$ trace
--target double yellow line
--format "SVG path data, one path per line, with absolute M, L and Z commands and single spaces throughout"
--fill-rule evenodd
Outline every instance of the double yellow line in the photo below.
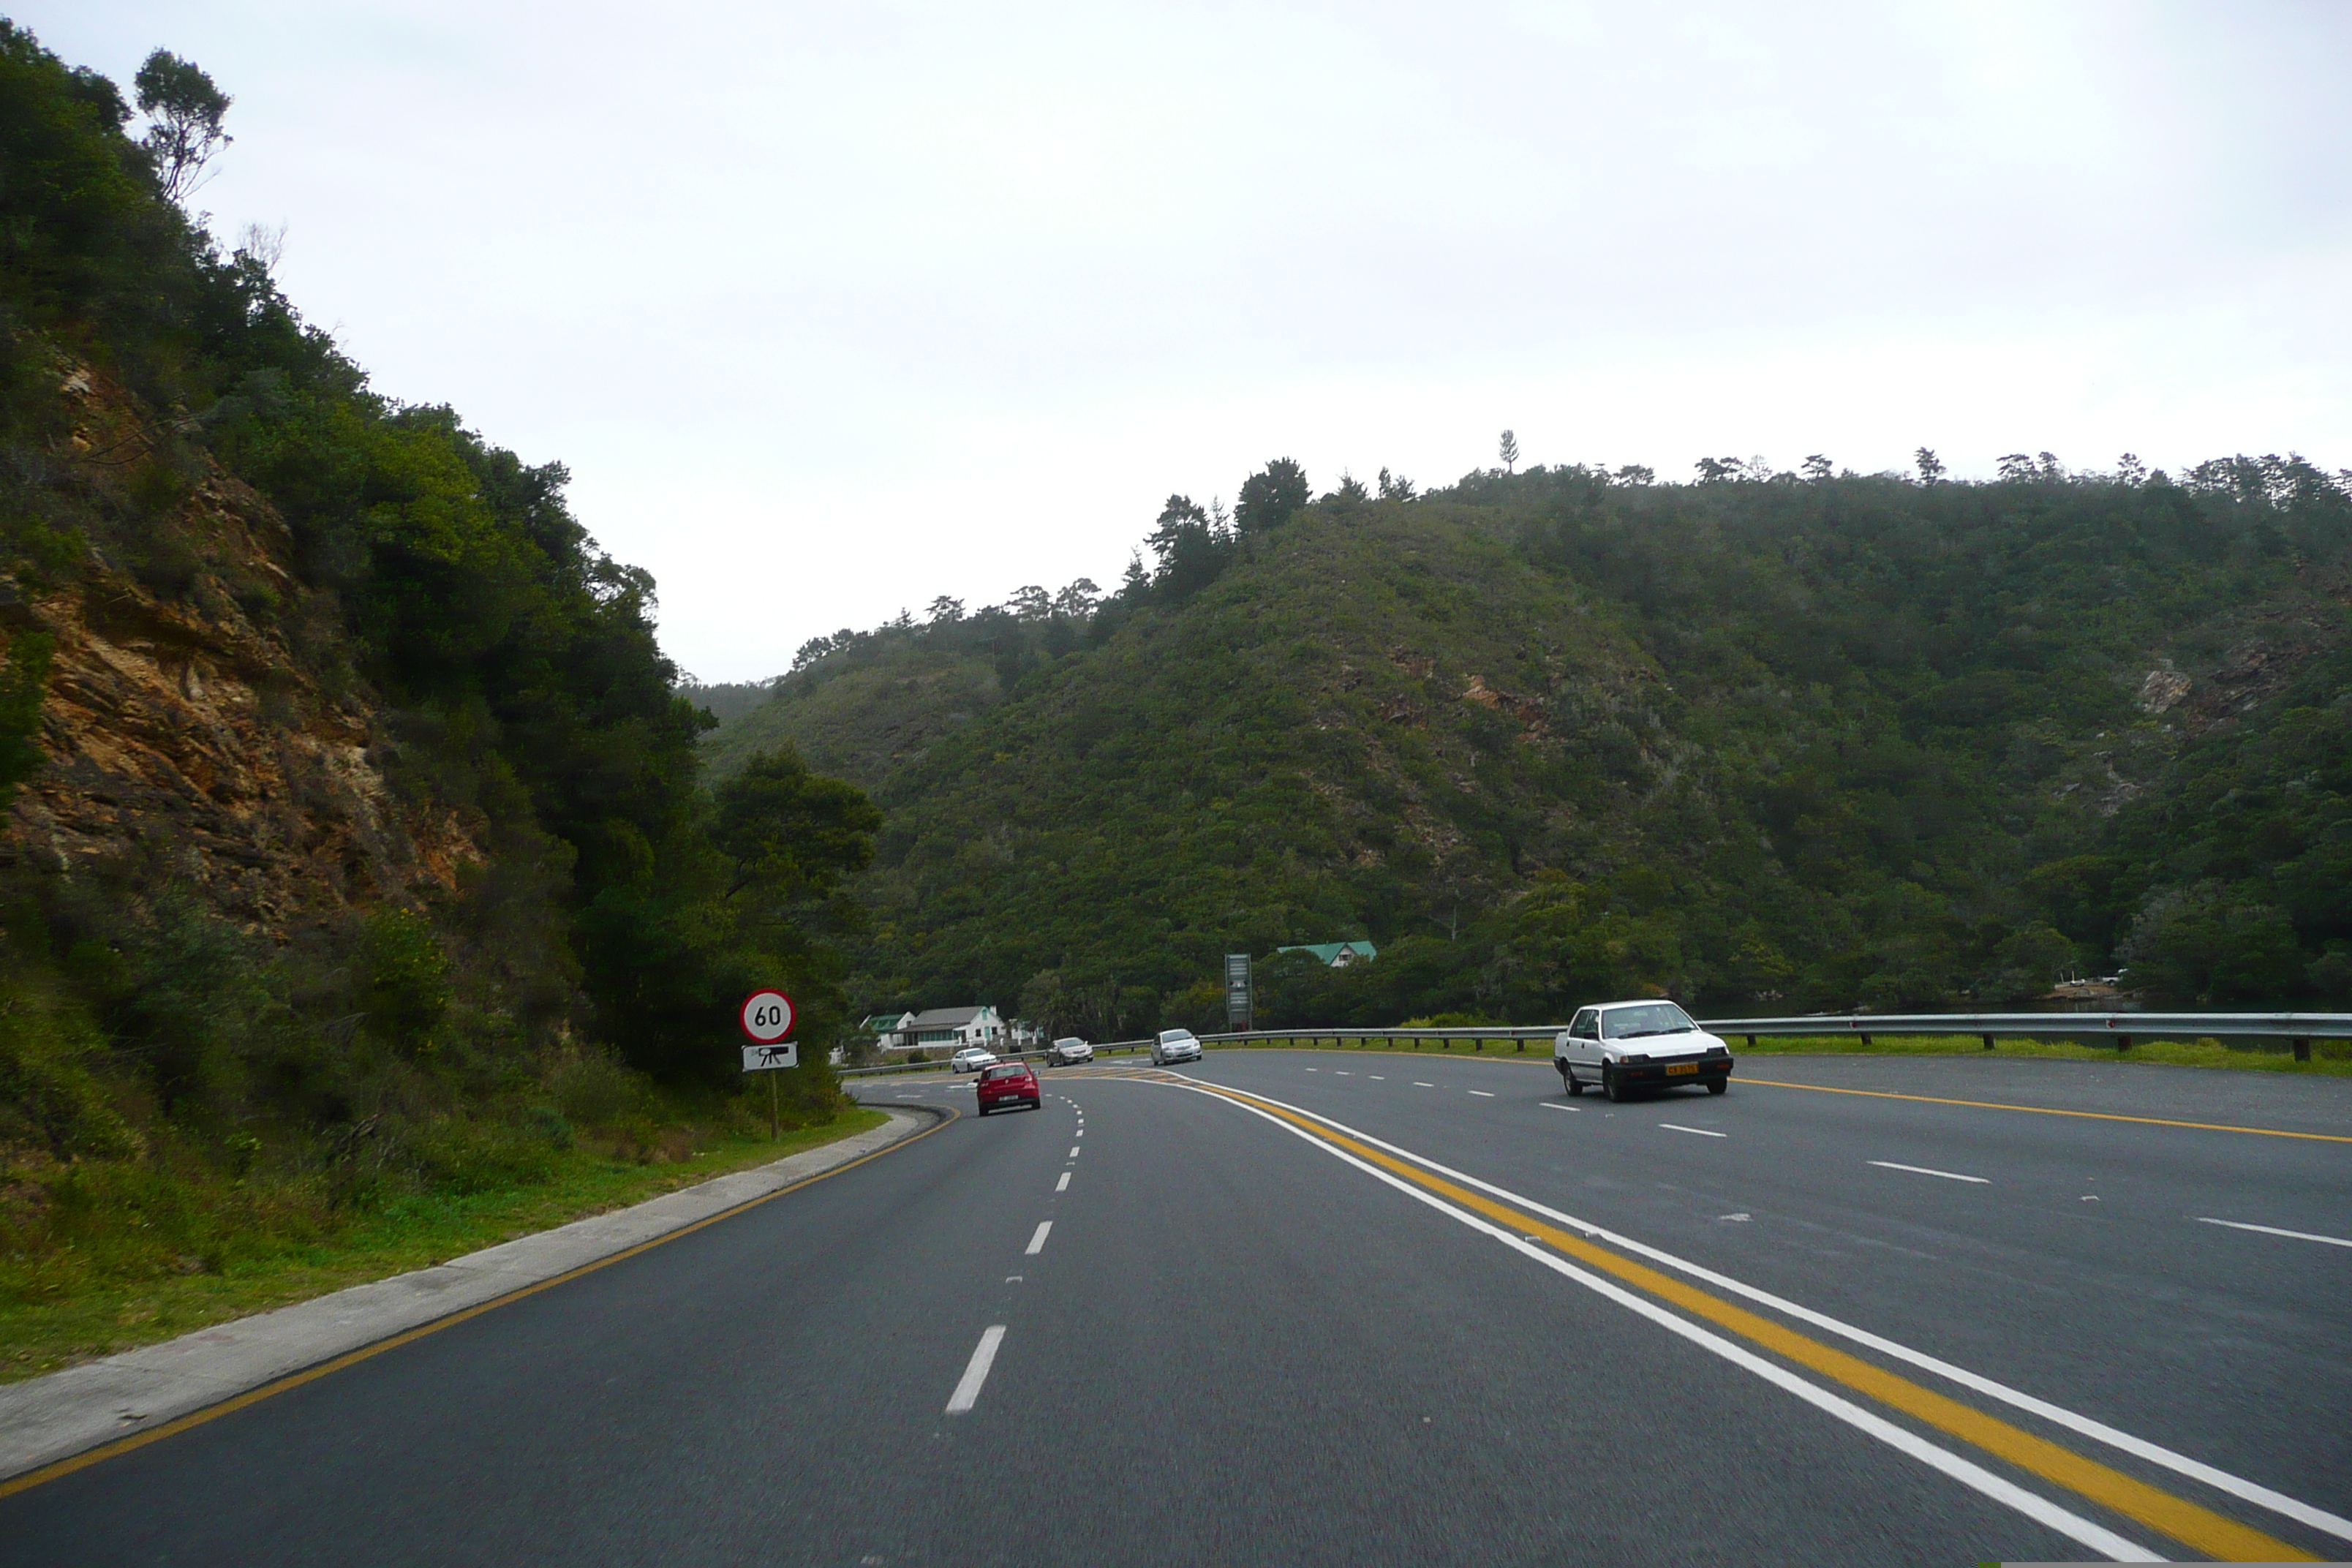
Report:
M 1964 1442 L 2216 1559 L 2244 1562 L 2318 1561 L 2313 1554 L 2053 1443 L 1532 1215 L 1442 1177 L 1275 1102 L 1192 1079 L 1186 1086 L 1221 1096 L 1286 1123 L 1304 1134 L 1528 1238 L 1534 1238 L 1591 1268 Z

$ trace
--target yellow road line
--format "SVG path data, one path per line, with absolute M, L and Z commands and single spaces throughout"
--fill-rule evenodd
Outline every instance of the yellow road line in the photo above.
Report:
M 908 1145 L 932 1134 L 961 1115 L 950 1110 L 946 1118 L 927 1129 L 854 1160 L 602 1258 L 367 1345 L 174 1419 L 157 1427 L 116 1439 L 0 1481 L 0 1500 L 207 1423 L 380 1354 L 668 1243 Z
M 1222 1088 L 1199 1086 L 1293 1124 L 1312 1136 L 1476 1213 L 1532 1237 L 1591 1266 L 2031 1472 L 2221 1561 L 2317 1561 L 2311 1554 L 1935 1392 L 1469 1189 L 1465 1189 L 1280 1106 Z
M 2068 1117 L 2303 1140 L 2352 1143 L 2352 1136 L 2201 1122 L 1955 1099 L 1815 1085 L 1740 1076 L 1741 1084 L 1787 1088 L 1804 1090 Z

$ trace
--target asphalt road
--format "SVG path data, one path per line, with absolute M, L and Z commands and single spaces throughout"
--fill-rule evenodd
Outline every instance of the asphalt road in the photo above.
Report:
M 1570 1101 L 1542 1067 L 1443 1055 L 1221 1051 L 1179 1076 L 1114 1068 L 1051 1073 L 1043 1111 L 971 1118 L 727 1221 L 0 1502 L 0 1563 L 1920 1563 L 2272 1554 L 2271 1545 L 2352 1558 L 2352 1081 L 2003 1059 L 1752 1058 L 1728 1096 Z M 866 1097 L 971 1106 L 970 1080 L 869 1083 Z

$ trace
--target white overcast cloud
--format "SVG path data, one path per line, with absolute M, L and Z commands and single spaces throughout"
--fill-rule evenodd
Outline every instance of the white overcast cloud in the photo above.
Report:
M 1674 478 L 1707 454 L 1899 468 L 1923 443 L 1964 474 L 2020 448 L 2102 468 L 2126 448 L 2162 467 L 2244 449 L 2351 465 L 2352 8 L 2336 4 L 1418 5 L 529 5 L 445 0 L 0 0 L 64 58 L 128 80 L 154 46 L 196 59 L 234 98 L 232 146 L 196 200 L 227 238 L 249 222 L 288 226 L 280 282 L 394 397 L 452 404 L 491 441 L 572 468 L 574 509 L 608 550 L 657 575 L 666 647 L 705 679 L 774 674 L 804 638 L 954 595 L 976 605 L 1085 574 L 1109 584 L 1169 492 L 1225 496 L 1268 457 L 1295 455 L 1319 487 L 1386 466 L 1429 484 L 1489 463 L 1506 426 L 1532 462 L 1645 463 Z

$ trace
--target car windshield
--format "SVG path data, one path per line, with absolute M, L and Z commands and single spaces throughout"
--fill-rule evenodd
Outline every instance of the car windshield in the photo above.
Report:
M 1607 1038 L 1622 1039 L 1692 1032 L 1697 1027 L 1684 1011 L 1672 1003 L 1655 1003 L 1609 1010 L 1601 1015 L 1603 1033 Z
M 1162 1045 L 1192 1040 L 1193 1037 L 1190 1031 L 1181 1029 L 1163 1031 L 1159 1037 Z

